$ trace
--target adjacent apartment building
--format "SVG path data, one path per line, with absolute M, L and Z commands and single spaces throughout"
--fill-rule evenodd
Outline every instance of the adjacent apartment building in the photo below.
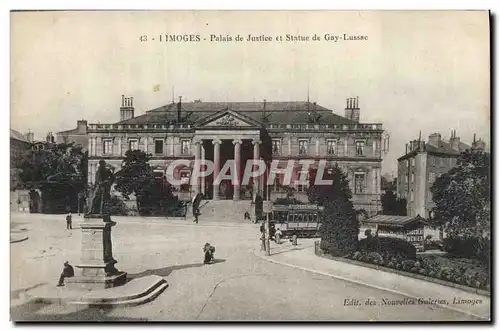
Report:
M 444 140 L 439 132 L 429 135 L 427 142 L 418 140 L 415 140 L 407 144 L 405 154 L 398 159 L 397 197 L 407 199 L 407 216 L 419 216 L 428 220 L 430 211 L 436 206 L 432 200 L 432 196 L 430 189 L 436 178 L 447 172 L 456 165 L 457 159 L 461 152 L 472 148 L 485 150 L 486 145 L 484 141 L 480 140 L 474 140 L 471 145 L 461 142 L 455 131 L 452 132 L 449 140 Z
M 10 201 L 10 211 L 28 211 L 29 207 L 29 199 L 27 191 L 22 189 L 19 177 L 19 172 L 18 165 L 24 155 L 30 151 L 34 138 L 32 131 L 26 134 L 23 134 L 18 131 L 11 129 L 10 132 Z
M 161 175 L 170 163 L 179 159 L 197 160 L 204 159 L 212 161 L 215 167 L 214 172 L 218 172 L 227 159 L 234 159 L 242 171 L 247 159 L 279 160 L 279 168 L 285 168 L 288 161 L 311 160 L 316 166 L 319 159 L 327 160 L 330 165 L 338 164 L 348 175 L 356 209 L 363 209 L 372 216 L 381 210 L 380 195 L 380 183 L 383 142 L 382 137 L 384 131 L 381 123 L 361 123 L 358 98 L 348 98 L 343 117 L 330 110 L 310 101 L 282 102 L 210 102 L 197 101 L 172 103 L 148 111 L 136 117 L 133 97 L 122 96 L 121 105 L 117 110 L 120 120 L 109 124 L 85 124 L 79 120 L 77 129 L 57 134 L 60 138 L 70 140 L 76 135 L 86 135 L 88 140 L 89 166 L 88 178 L 90 183 L 94 182 L 99 160 L 103 159 L 118 171 L 126 151 L 139 149 L 151 154 L 150 164 L 156 167 Z M 283 193 L 283 177 L 278 174 L 274 183 L 268 183 L 266 175 L 256 181 L 250 191 L 245 187 L 234 187 L 223 181 L 220 185 L 212 185 L 213 175 L 191 186 L 189 180 L 192 170 L 190 166 L 176 168 L 174 175 L 184 181 L 175 189 L 179 192 L 201 193 L 209 200 L 231 200 L 254 199 L 258 192 L 266 198 L 273 199 Z M 296 184 L 293 188 L 298 196 L 306 199 L 307 186 Z M 296 161 L 292 176 L 297 180 L 304 171 Z

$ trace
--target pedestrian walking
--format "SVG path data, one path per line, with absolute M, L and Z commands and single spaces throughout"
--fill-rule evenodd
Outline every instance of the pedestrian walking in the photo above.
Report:
M 71 231 L 72 227 L 72 216 L 70 211 L 66 217 L 67 229 L 70 229 Z
M 193 221 L 193 222 L 198 224 L 199 209 L 195 209 L 195 210 L 194 214 L 195 218 Z
M 65 261 L 63 266 L 63 270 L 60 276 L 57 286 L 64 286 L 64 279 L 69 277 L 73 277 L 74 275 L 74 270 L 72 266 L 70 265 L 68 261 Z
M 280 228 L 278 228 L 275 233 L 275 243 L 277 244 L 281 244 L 281 240 L 282 232 Z

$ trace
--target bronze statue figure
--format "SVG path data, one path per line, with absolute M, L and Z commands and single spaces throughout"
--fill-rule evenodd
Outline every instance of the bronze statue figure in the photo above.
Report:
M 98 169 L 96 173 L 95 182 L 95 186 L 89 196 L 89 205 L 87 213 L 87 216 L 93 215 L 106 216 L 105 207 L 106 203 L 110 200 L 111 196 L 110 195 L 111 187 L 114 181 L 114 175 L 112 171 L 108 168 L 106 163 L 104 160 L 100 160 Z

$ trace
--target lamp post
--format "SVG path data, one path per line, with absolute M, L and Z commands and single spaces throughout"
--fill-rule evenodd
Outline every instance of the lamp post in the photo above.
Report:
M 270 233 L 269 216 L 271 209 L 272 203 L 268 200 L 264 202 L 263 207 L 265 214 L 266 214 L 265 231 L 264 236 L 265 234 L 265 254 L 266 256 L 270 256 Z

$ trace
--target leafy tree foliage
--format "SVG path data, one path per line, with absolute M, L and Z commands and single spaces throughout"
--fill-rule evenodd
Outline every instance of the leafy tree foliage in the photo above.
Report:
M 332 185 L 314 185 L 317 172 L 311 168 L 309 175 L 310 184 L 308 194 L 310 203 L 311 202 L 325 207 L 320 233 L 322 249 L 326 250 L 335 255 L 344 255 L 354 251 L 357 247 L 359 230 L 359 226 L 355 209 L 351 200 L 352 196 L 346 174 L 337 166 L 330 169 L 323 175 L 323 180 L 333 180 Z
M 387 176 L 382 176 L 381 179 L 381 190 L 384 191 L 396 191 L 397 187 L 397 179 L 395 178 L 389 179 L 385 177 Z
M 457 165 L 447 173 L 439 177 L 434 183 L 431 190 L 436 207 L 434 210 L 434 218 L 433 223 L 437 226 L 443 226 L 444 230 L 450 238 L 490 238 L 490 204 L 491 196 L 490 188 L 491 184 L 490 173 L 490 155 L 482 151 L 468 150 L 460 155 L 457 161 Z
M 18 164 L 19 171 L 19 177 L 24 187 L 31 189 L 36 188 L 42 192 L 42 196 L 44 212 L 51 213 L 66 212 L 68 208 L 73 211 L 77 211 L 78 194 L 84 190 L 87 180 L 87 154 L 83 152 L 82 148 L 71 143 L 64 143 L 60 144 L 54 144 L 43 150 L 34 150 L 24 155 Z
M 135 195 L 137 203 L 137 209 L 141 215 L 158 215 L 171 214 L 180 206 L 180 202 L 173 196 L 171 187 L 166 181 L 164 177 L 159 177 L 155 175 L 154 168 L 149 164 L 150 156 L 144 152 L 139 150 L 130 150 L 125 153 L 121 170 L 116 173 L 115 186 L 116 190 L 120 192 L 125 199 L 129 199 L 131 194 Z
M 398 215 L 405 216 L 407 212 L 406 209 L 406 199 L 399 199 L 393 191 L 387 191 L 381 195 L 382 211 L 383 215 Z

